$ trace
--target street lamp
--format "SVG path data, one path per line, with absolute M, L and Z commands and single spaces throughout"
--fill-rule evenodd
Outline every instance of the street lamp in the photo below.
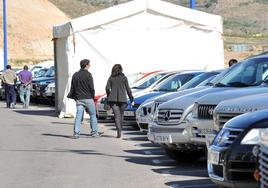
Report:
M 3 35 L 4 39 L 3 37 L 4 55 L 4 69 L 6 69 L 8 59 L 6 58 L 8 57 L 7 54 L 7 35 L 6 20 L 6 0 L 3 0 Z

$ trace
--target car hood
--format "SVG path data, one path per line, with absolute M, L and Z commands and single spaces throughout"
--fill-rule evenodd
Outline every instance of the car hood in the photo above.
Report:
M 212 93 L 226 90 L 228 88 L 224 87 L 211 87 L 213 88 L 209 88 L 205 89 L 192 93 L 178 97 L 174 99 L 168 101 L 159 105 L 158 109 L 162 109 L 160 108 L 167 109 L 185 109 L 189 107 L 190 105 L 194 104 L 195 100 L 209 93 Z
M 155 98 L 153 97 L 158 96 L 166 93 L 167 92 L 156 91 L 152 91 L 154 92 L 149 92 L 142 95 L 140 95 L 136 97 L 134 97 L 134 103 L 137 104 L 141 104 L 145 101 L 150 98 Z
M 259 127 L 265 128 L 267 127 L 268 115 L 268 109 L 266 109 L 264 110 L 258 111 L 250 113 L 246 113 L 235 117 L 225 123 L 225 127 L 231 128 L 246 129 L 250 126 Z
M 33 83 L 47 81 L 53 80 L 56 78 L 54 77 L 42 77 L 38 78 L 34 78 L 32 82 Z
M 233 99 L 239 97 L 247 96 L 250 95 L 259 94 L 263 93 L 268 92 L 268 87 L 266 86 L 259 86 L 257 87 L 238 88 L 231 88 L 227 90 L 222 92 L 212 93 L 206 95 L 196 100 L 197 103 L 200 104 L 212 105 L 216 105 L 220 102 L 224 100 Z
M 147 100 L 146 102 L 154 101 L 157 102 L 165 102 L 178 97 L 188 94 L 198 91 L 212 87 L 210 86 L 203 86 L 201 87 L 193 88 L 180 91 L 176 92 L 168 93 L 166 93 L 160 96 L 153 98 Z
M 263 101 L 268 101 L 268 93 L 264 93 L 264 94 L 251 95 L 228 100 L 225 100 L 219 103 L 215 109 L 215 112 L 218 113 L 239 113 L 237 114 L 255 111 L 259 110 L 266 109 L 268 108 L 268 103 L 267 103 Z

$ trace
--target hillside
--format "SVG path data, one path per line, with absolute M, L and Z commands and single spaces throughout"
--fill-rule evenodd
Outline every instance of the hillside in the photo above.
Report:
M 81 16 L 118 4 L 126 2 L 131 0 L 26 0 L 22 1 L 12 0 L 7 0 L 7 7 L 8 51 L 9 62 L 17 64 L 27 61 L 35 61 L 49 59 L 53 58 L 52 27 L 54 25 L 65 21 L 71 18 L 75 18 Z M 232 58 L 241 59 L 248 55 L 255 54 L 261 51 L 263 45 L 267 43 L 268 33 L 268 0 L 196 0 L 197 4 L 196 9 L 210 13 L 222 15 L 224 23 L 224 30 L 225 60 Z M 176 4 L 188 7 L 189 0 L 164 0 Z M 247 52 L 237 52 L 233 47 L 238 44 L 243 44 Z M 1 28 L 0 33 L 0 48 L 3 48 L 3 32 Z M 0 26 L 2 29 L 2 16 L 1 14 Z M 2 5 L 0 9 L 2 13 Z
M 53 44 L 51 40 L 52 38 L 52 26 L 55 24 L 60 23 L 69 19 L 69 17 L 67 16 L 54 5 L 50 2 L 46 0 L 25 0 L 21 1 L 15 0 L 7 0 L 7 21 L 8 43 L 8 57 L 11 63 L 17 62 L 34 61 L 49 59 L 53 58 Z M 0 33 L 0 48 L 3 49 L 3 31 L 1 28 Z M 2 29 L 3 21 L 1 14 L 0 25 Z M 0 11 L 3 11 L 1 5 Z

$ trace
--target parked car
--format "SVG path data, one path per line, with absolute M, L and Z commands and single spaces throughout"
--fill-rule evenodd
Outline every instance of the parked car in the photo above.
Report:
M 168 96 L 173 96 L 174 93 L 167 92 L 169 93 L 158 96 L 152 97 L 148 99 L 140 105 L 136 111 L 136 121 L 139 127 L 141 132 L 147 132 L 148 128 L 148 122 L 152 120 L 152 116 L 151 116 L 157 106 L 158 105 L 154 105 L 157 100 L 165 98 Z M 183 85 L 178 89 L 176 93 L 186 93 L 180 91 L 187 90 L 188 90 L 195 87 L 199 87 L 202 82 L 205 86 L 211 79 L 209 79 L 219 74 L 222 71 L 218 70 L 220 71 L 212 71 L 203 73 L 195 77 Z M 203 82 L 206 80 L 208 80 L 207 82 Z M 160 104 L 159 102 L 156 104 Z M 190 90 L 193 91 L 195 90 Z
M 51 104 L 55 104 L 55 82 L 50 82 L 52 83 L 49 83 L 45 89 L 43 96 L 47 99 L 48 99 L 48 100 Z
M 266 70 L 268 67 L 268 55 L 265 54 L 246 59 L 238 64 L 232 66 L 228 73 L 213 87 L 182 96 L 159 105 L 155 113 L 153 120 L 149 125 L 148 134 L 148 139 L 153 142 L 158 143 L 164 148 L 165 148 L 168 154 L 176 159 L 181 160 L 181 159 L 194 160 L 198 159 L 197 150 L 200 152 L 206 148 L 205 144 L 202 142 L 201 144 L 193 142 L 189 139 L 189 134 L 186 128 L 189 124 L 188 119 L 197 112 L 193 111 L 194 103 L 199 98 L 209 94 L 215 93 L 214 97 L 219 98 L 217 94 L 221 94 L 223 91 L 241 89 L 241 87 L 252 87 L 261 85 L 268 72 Z M 266 90 L 266 87 L 260 87 L 260 89 Z M 209 101 L 215 98 L 208 97 Z M 208 112 L 213 112 L 214 108 Z
M 254 174 L 256 166 L 256 157 L 254 156 L 252 151 L 254 146 L 258 143 L 259 139 L 259 132 L 264 128 L 268 128 L 268 110 L 266 109 L 264 110 L 248 113 L 243 114 L 233 118 L 225 123 L 223 127 L 219 132 L 208 149 L 208 170 L 209 176 L 213 182 L 217 184 L 225 187 L 238 188 L 242 187 L 245 188 L 258 188 L 258 183 L 254 178 Z
M 172 75 L 158 84 L 150 91 L 140 92 L 138 96 L 134 94 L 134 106 L 132 106 L 130 101 L 128 101 L 128 105 L 125 111 L 124 112 L 124 120 L 130 123 L 136 123 L 136 117 L 135 113 L 138 107 L 146 100 L 152 97 L 159 96 L 168 92 L 176 92 L 179 88 L 192 79 L 198 75 L 203 73 L 203 71 L 178 71 L 178 72 Z
M 38 77 L 33 79 L 32 82 L 32 87 L 31 96 L 32 100 L 37 101 L 41 99 L 45 99 L 45 89 L 49 83 L 55 82 L 55 69 L 53 65 L 52 67 L 50 67 L 44 76 L 45 77 Z
M 148 91 L 163 80 L 175 73 L 174 72 L 162 71 L 156 71 L 154 72 L 149 74 L 145 77 L 141 79 L 134 84 L 132 85 L 131 89 L 133 93 L 133 96 L 135 93 L 135 96 L 142 92 L 146 90 Z M 98 99 L 96 105 L 98 117 L 100 119 L 104 119 L 113 117 L 113 113 L 112 110 L 110 110 L 106 111 L 104 108 L 104 103 L 106 95 L 104 95 Z
M 158 72 L 162 72 L 159 70 L 156 71 L 144 72 L 133 73 L 128 75 L 127 76 L 129 84 L 130 88 L 131 87 L 138 81 L 143 79 L 144 78 L 148 77 L 150 75 L 154 74 Z

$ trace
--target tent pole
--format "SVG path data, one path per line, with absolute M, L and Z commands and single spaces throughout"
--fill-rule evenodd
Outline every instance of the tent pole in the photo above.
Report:
M 3 43 L 4 47 L 4 71 L 6 68 L 8 59 L 7 52 L 8 52 L 7 47 L 7 35 L 6 20 L 6 0 L 3 0 L 3 38 L 4 36 L 3 40 L 4 44 Z
M 191 9 L 195 9 L 195 0 L 190 0 L 190 7 Z
M 54 98 L 55 102 L 55 108 L 57 114 L 59 112 L 58 103 L 58 76 L 57 72 L 58 74 L 58 70 L 57 55 L 57 47 L 56 43 L 57 39 L 55 38 L 53 39 L 54 53 L 54 58 L 55 74 L 56 72 L 55 77 L 55 97 L 54 95 L 55 99 Z

